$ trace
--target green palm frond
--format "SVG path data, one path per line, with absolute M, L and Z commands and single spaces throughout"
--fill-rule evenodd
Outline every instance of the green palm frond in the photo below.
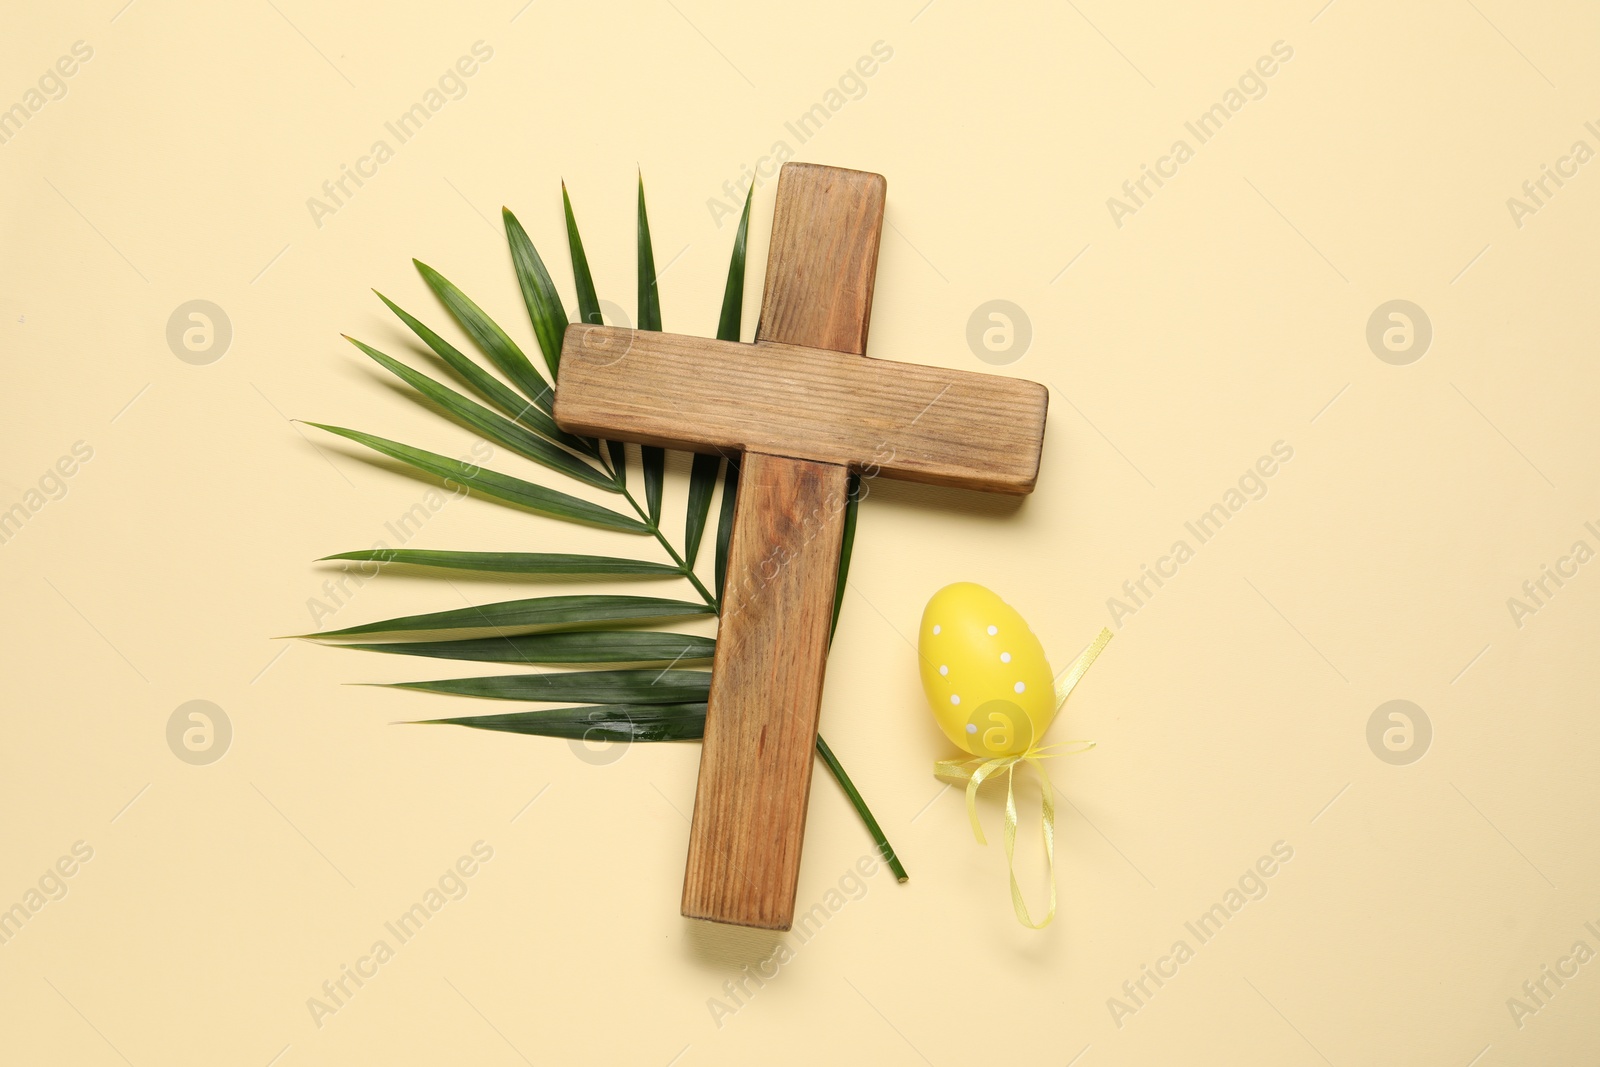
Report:
M 539 703 L 584 702 L 570 707 L 426 720 L 486 730 L 595 741 L 699 740 L 703 735 L 711 672 L 692 668 L 712 660 L 716 642 L 710 637 L 640 628 L 716 614 L 719 610 L 739 477 L 737 457 L 694 455 L 689 475 L 682 553 L 663 531 L 666 452 L 649 446 L 640 449 L 644 505 L 629 490 L 625 446 L 565 433 L 553 422 L 553 393 L 568 316 L 547 268 L 516 215 L 502 209 L 511 261 L 535 341 L 550 376 L 548 381 L 508 332 L 440 272 L 414 260 L 422 277 L 482 358 L 470 356 L 381 293 L 376 294 L 465 387 L 472 397 L 354 338 L 347 338 L 366 356 L 402 381 L 442 415 L 545 471 L 623 499 L 632 516 L 538 483 L 353 429 L 319 423 L 311 424 L 486 499 L 561 520 L 652 537 L 671 562 L 585 554 L 376 548 L 332 554 L 325 560 L 492 575 L 515 580 L 684 580 L 699 600 L 601 594 L 535 597 L 392 618 L 304 636 L 358 650 L 455 661 L 582 669 L 378 684 L 447 695 Z M 641 175 L 637 195 L 637 315 L 640 330 L 662 330 L 659 285 Z M 719 340 L 740 340 L 752 191 L 747 196 L 731 255 L 717 331 Z M 602 323 L 599 299 L 568 191 L 562 183 L 562 206 L 580 322 Z M 906 874 L 869 809 L 834 754 L 819 735 L 816 747 L 900 880 Z M 720 474 L 723 489 L 715 541 L 713 594 L 693 567 L 706 531 Z M 860 479 L 852 474 L 833 623 L 837 627 L 856 526 Z
M 844 600 L 852 554 L 858 515 L 861 486 L 860 475 L 853 471 L 848 475 L 846 504 L 843 524 L 841 552 L 830 631 L 830 642 L 837 627 Z
M 380 292 L 374 291 L 384 303 L 440 357 L 462 381 L 508 416 L 556 442 L 598 458 L 599 450 L 594 442 L 568 434 L 557 427 L 550 413 L 521 398 L 475 362 Z
M 353 441 L 448 482 L 454 482 L 500 502 L 518 505 L 548 516 L 634 533 L 648 533 L 651 529 L 639 521 L 573 496 L 528 482 L 516 477 L 485 470 L 474 465 L 355 430 L 313 422 L 308 424 Z
M 739 480 L 738 458 L 728 457 L 726 464 L 718 526 L 715 557 L 715 582 L 716 594 L 720 601 L 725 588 L 727 561 Z
M 553 379 L 558 375 L 561 344 L 568 321 L 553 282 L 535 248 L 520 223 L 508 208 L 503 208 L 502 213 L 514 267 L 532 325 L 542 353 Z
M 582 241 L 575 218 L 568 190 L 563 181 L 562 186 L 563 208 L 580 317 L 581 322 L 595 325 L 602 324 L 603 320 L 595 287 Z
M 530 399 L 547 413 L 553 412 L 553 390 L 507 333 L 462 292 L 436 271 L 420 261 L 413 261 L 427 283 L 461 326 L 501 371 Z
M 380 365 L 404 381 L 460 423 L 475 431 L 484 438 L 542 465 L 608 491 L 621 492 L 611 476 L 545 439 L 354 338 L 345 338 Z
M 716 608 L 704 603 L 649 597 L 617 595 L 576 595 L 522 599 L 390 619 L 306 636 L 320 638 L 343 638 L 387 635 L 446 634 L 481 630 L 506 635 L 591 629 L 622 622 L 657 622 L 713 614 Z
M 580 322 L 596 325 L 603 324 L 603 317 L 592 276 L 567 189 L 563 181 L 562 186 L 563 208 L 578 305 Z M 626 485 L 626 450 L 623 442 L 609 441 L 606 446 L 620 483 Z
M 703 736 L 706 703 L 650 705 L 606 705 L 508 713 L 504 714 L 424 720 L 419 724 L 450 724 L 480 729 L 595 742 L 674 741 L 700 740 Z
M 671 704 L 706 700 L 710 684 L 710 671 L 638 669 L 534 673 L 381 684 L 391 687 L 488 699 L 545 702 L 575 700 L 596 703 L 629 704 Z
M 710 662 L 714 651 L 715 639 L 701 636 L 658 631 L 599 630 L 544 633 L 442 641 L 394 642 L 344 645 L 358 650 L 467 661 L 516 664 L 578 666 L 605 663 L 666 666 Z
M 639 330 L 659 332 L 662 328 L 657 278 L 646 208 L 642 173 L 638 182 L 637 251 L 637 310 Z M 665 478 L 665 449 L 644 444 L 641 448 L 641 466 L 650 521 L 656 524 L 660 521 Z
M 578 554 L 392 549 L 369 549 L 324 556 L 321 561 L 346 560 L 501 575 L 543 575 L 578 578 L 587 577 L 599 579 L 624 575 L 636 577 L 681 577 L 680 568 L 660 563 L 621 558 Z

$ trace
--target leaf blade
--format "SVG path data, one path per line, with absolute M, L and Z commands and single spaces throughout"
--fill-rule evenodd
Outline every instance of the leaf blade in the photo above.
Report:
M 740 338 L 745 275 L 748 228 L 754 187 L 752 182 L 737 230 L 726 282 L 717 335 L 720 340 L 737 342 Z
M 564 666 L 607 663 L 654 664 L 664 666 L 709 661 L 714 652 L 715 638 L 657 631 L 591 630 L 443 641 L 397 642 L 374 644 L 349 644 L 341 647 L 367 651 L 462 661 Z
M 662 578 L 682 576 L 680 570 L 672 565 L 614 557 L 577 554 L 395 549 L 373 549 L 345 552 L 323 557 L 321 561 L 341 560 L 386 563 L 493 574 L 522 574 L 604 578 L 624 575 Z
M 861 491 L 861 481 L 859 473 L 853 471 L 849 474 L 846 504 L 832 618 L 830 626 L 830 643 L 837 628 L 847 583 L 857 525 L 858 510 Z
M 551 387 L 506 332 L 462 291 L 436 270 L 419 260 L 412 260 L 425 281 L 475 343 L 517 387 L 547 413 L 553 414 L 553 400 Z
M 624 442 L 613 440 L 606 440 L 605 446 L 615 472 L 618 485 L 625 489 L 627 482 L 627 470 L 626 447 Z
M 718 340 L 738 342 L 741 331 L 743 294 L 745 280 L 748 227 L 754 188 L 753 183 L 747 195 L 732 249 L 717 333 Z M 697 454 L 692 463 L 686 524 L 686 561 L 692 568 L 709 514 L 710 500 L 720 467 L 720 458 L 714 455 Z M 726 566 L 727 538 L 731 532 L 732 506 L 737 484 L 736 460 L 730 460 L 724 487 L 724 500 L 718 528 L 715 587 L 718 599 L 722 596 Z
M 558 379 L 561 347 L 568 320 L 553 282 L 535 247 L 517 218 L 509 209 L 502 207 L 502 215 L 514 268 L 534 332 L 552 379 Z
M 550 469 L 609 492 L 620 492 L 612 478 L 564 450 L 423 374 L 346 334 L 347 339 L 361 351 L 459 421 L 485 438 Z
M 590 324 L 602 324 L 603 320 L 595 287 L 567 189 L 563 180 L 562 185 L 562 195 L 565 221 L 581 321 Z
M 681 704 L 588 706 L 517 712 L 503 714 L 423 720 L 417 724 L 448 724 L 478 729 L 586 741 L 639 742 L 699 740 L 703 737 L 706 704 L 702 703 Z
M 739 466 L 737 458 L 729 457 L 724 479 L 717 534 L 715 568 L 715 590 L 719 604 L 723 599 L 729 549 L 739 481 Z
M 604 324 L 592 276 L 567 189 L 563 180 L 562 185 L 563 208 L 571 262 L 577 296 L 580 321 L 591 324 Z M 624 444 L 618 441 L 607 441 L 606 445 L 619 486 L 626 487 L 626 452 Z
M 713 614 L 713 610 L 703 603 L 627 595 L 589 594 L 521 599 L 395 618 L 302 636 L 317 639 L 470 631 L 489 631 L 509 635 L 587 630 L 622 622 L 655 622 Z
M 518 674 L 383 684 L 387 687 L 485 699 L 545 702 L 581 701 L 599 704 L 675 704 L 705 700 L 710 684 L 710 672 L 697 670 L 617 669 L 613 670 Z
M 658 286 L 641 172 L 638 181 L 637 214 L 637 289 L 638 329 L 659 332 L 662 328 Z
M 632 533 L 648 533 L 649 529 L 637 520 L 579 498 L 507 475 L 483 469 L 424 450 L 350 429 L 312 422 L 308 424 L 354 441 L 415 468 L 474 490 L 491 499 L 523 507 L 546 516 Z
M 637 223 L 637 313 L 639 330 L 659 332 L 662 328 L 657 278 L 641 173 L 638 180 Z M 648 512 L 652 524 L 659 526 L 661 514 L 665 475 L 665 449 L 644 444 L 641 448 L 641 462 Z
M 598 448 L 591 442 L 560 430 L 549 413 L 530 401 L 522 398 L 432 330 L 380 292 L 373 291 L 419 338 L 474 390 L 509 417 L 554 440 L 590 455 L 599 456 Z
M 685 546 L 684 557 L 687 567 L 693 568 L 709 515 L 712 497 L 720 469 L 721 457 L 715 454 L 696 453 L 693 457 L 688 490 L 688 498 L 686 511 Z

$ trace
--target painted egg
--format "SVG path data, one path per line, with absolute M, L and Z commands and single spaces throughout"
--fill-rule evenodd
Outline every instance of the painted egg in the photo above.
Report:
M 1019 613 L 990 590 L 978 584 L 962 582 L 944 587 L 931 598 L 922 617 L 918 644 L 922 685 L 938 724 L 952 742 L 972 755 L 989 758 L 1024 753 L 1043 736 L 1055 714 L 1053 675 L 1042 646 Z

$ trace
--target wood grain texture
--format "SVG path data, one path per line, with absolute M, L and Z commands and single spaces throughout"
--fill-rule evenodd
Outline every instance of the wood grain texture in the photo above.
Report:
M 790 929 L 793 918 L 848 486 L 848 468 L 748 449 L 743 459 L 733 526 L 682 903 L 684 916 L 773 929 Z M 884 180 L 877 175 L 787 163 L 780 178 L 758 340 L 864 352 L 883 209 Z M 763 362 L 779 382 L 787 371 Z
M 850 471 L 1010 494 L 1031 492 L 1037 478 L 1048 395 L 1037 383 L 866 358 L 865 353 L 887 184 L 879 175 L 790 162 L 780 176 L 760 323 L 752 345 L 578 323 L 564 335 L 554 418 L 567 431 L 613 440 L 744 456 L 729 551 L 682 903 L 687 917 L 787 930 L 793 917 Z
M 865 469 L 888 477 L 986 491 L 1026 493 L 1035 488 L 1049 394 L 1042 385 L 1024 380 L 924 366 L 765 341 L 753 345 L 577 324 L 567 328 L 555 405 L 556 420 L 570 432 L 696 451 L 729 453 L 749 449 Z M 837 332 L 831 320 L 820 328 Z
M 684 916 L 772 929 L 789 929 L 793 916 L 848 484 L 845 467 L 750 453 L 744 456 L 713 670 L 682 902 Z
M 886 198 L 886 180 L 879 174 L 794 162 L 783 164 L 778 185 L 762 306 L 755 339 L 855 354 L 865 353 Z

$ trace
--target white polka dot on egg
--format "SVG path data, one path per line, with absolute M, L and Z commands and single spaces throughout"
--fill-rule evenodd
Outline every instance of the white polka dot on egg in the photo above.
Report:
M 1018 681 L 1014 686 L 1014 691 L 1019 694 L 1025 692 L 1026 687 L 1024 682 Z
M 1012 658 L 1010 652 L 1001 652 L 1000 659 L 1002 663 L 1010 663 Z
M 969 722 L 966 726 L 966 732 L 969 734 L 977 734 L 977 726 Z
M 947 676 L 949 673 L 949 669 L 947 665 L 941 665 L 938 669 L 939 674 L 942 676 Z
M 950 703 L 953 705 L 958 705 L 962 702 L 960 696 L 956 694 L 952 694 L 950 698 Z
M 998 633 L 998 629 L 996 625 L 991 625 L 987 627 L 987 632 L 990 636 L 994 636 Z
M 937 635 L 941 633 L 941 625 L 935 624 L 932 629 L 932 634 Z

